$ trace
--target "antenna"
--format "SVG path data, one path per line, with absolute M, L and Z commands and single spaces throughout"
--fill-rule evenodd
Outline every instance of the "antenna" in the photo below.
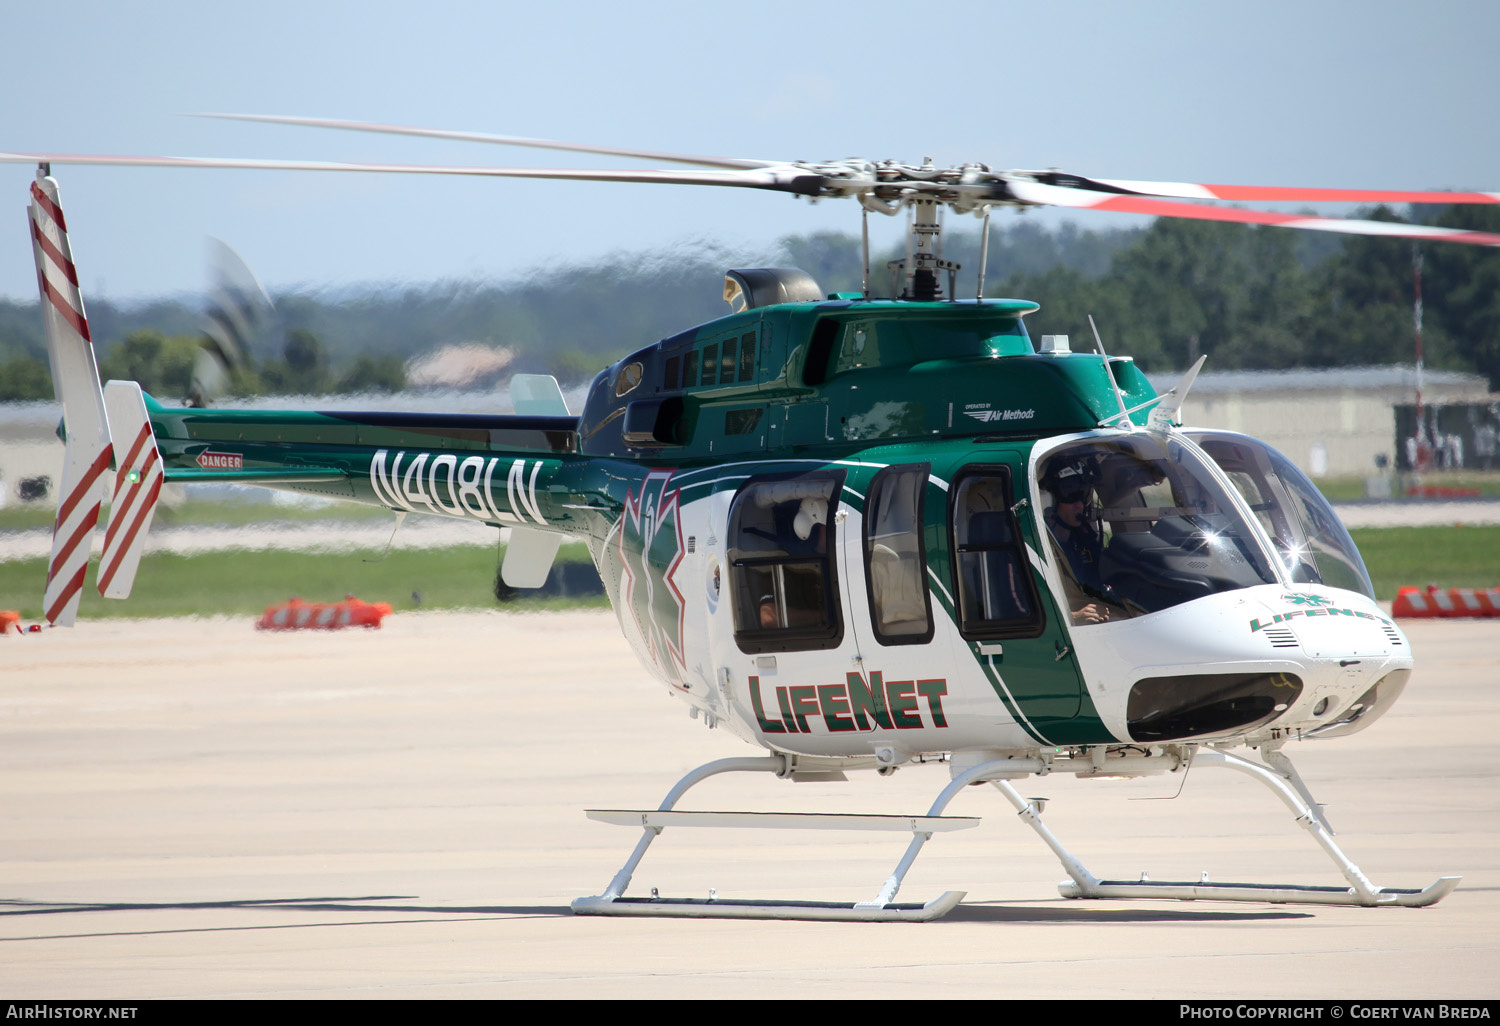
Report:
M 989 242 L 990 207 L 986 206 L 983 213 L 983 223 L 981 231 L 981 246 L 977 276 L 976 301 L 982 302 L 987 265 Z
M 1126 408 L 1122 394 L 1115 380 L 1096 325 L 1091 313 L 1088 318 L 1107 377 L 1110 382 L 1119 407 L 1120 412 L 1118 418 L 1108 418 L 1101 422 L 1101 426 L 1110 419 L 1123 422 L 1123 426 L 1127 429 L 1133 429 L 1134 425 L 1129 421 L 1129 412 Z

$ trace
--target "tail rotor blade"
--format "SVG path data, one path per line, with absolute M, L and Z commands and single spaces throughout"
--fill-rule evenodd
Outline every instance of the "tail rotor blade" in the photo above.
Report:
M 238 253 L 218 239 L 210 239 L 210 262 L 213 279 L 204 326 L 204 336 L 194 366 L 189 400 L 194 407 L 205 407 L 224 393 L 236 371 L 243 367 L 255 343 L 266 336 L 275 322 L 275 309 L 266 291 Z

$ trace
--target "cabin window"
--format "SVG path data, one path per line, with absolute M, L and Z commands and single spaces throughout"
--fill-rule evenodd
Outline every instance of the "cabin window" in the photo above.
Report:
M 712 385 L 716 383 L 717 377 L 719 354 L 719 347 L 717 342 L 704 347 L 702 362 L 702 376 L 701 385 Z
M 628 364 L 622 369 L 616 383 L 615 393 L 616 397 L 621 397 L 632 391 L 640 384 L 643 374 L 643 368 L 640 362 L 636 361 Z
M 834 373 L 840 373 L 869 366 L 878 366 L 881 362 L 881 354 L 874 322 L 856 322 L 847 326 L 839 351 Z
M 952 521 L 960 627 L 965 638 L 987 638 L 1037 636 L 1043 627 L 1043 616 L 1021 540 L 1018 521 L 1014 513 L 1009 467 L 976 467 L 961 478 L 954 492 Z
M 747 382 L 754 379 L 754 366 L 756 334 L 752 332 L 742 336 L 739 360 L 738 382 Z
M 819 472 L 801 476 L 752 479 L 738 492 L 730 511 L 728 557 L 736 642 L 744 652 L 769 652 L 836 648 L 842 637 L 836 574 L 833 516 L 842 483 L 842 474 Z
M 663 389 L 669 391 L 676 390 L 678 386 L 681 360 L 680 356 L 672 356 L 665 361 L 663 380 Z
M 925 548 L 923 542 L 923 497 L 928 477 L 927 465 L 891 467 L 875 476 L 866 499 L 864 521 L 864 544 L 872 626 L 878 642 L 889 645 L 926 643 L 934 633 L 926 580 Z
M 737 362 L 737 351 L 738 339 L 730 338 L 723 342 L 719 380 L 724 384 L 734 383 L 735 379 Z
M 893 317 L 843 320 L 825 319 L 813 330 L 804 382 L 814 385 L 836 375 L 860 372 L 871 368 L 907 366 L 924 361 L 982 356 L 993 357 L 1030 354 L 1033 350 L 1021 321 L 1014 316 L 979 319 Z
M 698 385 L 698 373 L 699 355 L 697 351 L 693 350 L 684 355 L 682 387 L 688 388 Z

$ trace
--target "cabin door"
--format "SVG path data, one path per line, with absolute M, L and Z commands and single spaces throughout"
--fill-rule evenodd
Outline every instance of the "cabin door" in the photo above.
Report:
M 926 524 L 931 486 L 929 468 L 926 463 L 886 467 L 869 480 L 861 505 L 846 491 L 840 510 L 841 586 L 846 616 L 859 658 L 874 668 L 897 664 L 932 664 L 931 648 L 934 637 L 934 605 L 928 584 L 927 543 L 932 533 Z
M 1084 687 L 1071 648 L 1071 642 L 1048 589 L 1038 557 L 1041 543 L 1037 518 L 1024 499 L 1028 493 L 1020 454 L 984 453 L 959 471 L 950 485 L 948 517 L 953 615 L 958 628 L 956 658 L 978 663 L 1008 710 L 1042 742 L 1058 741 L 1047 728 L 1071 720 L 1079 714 Z

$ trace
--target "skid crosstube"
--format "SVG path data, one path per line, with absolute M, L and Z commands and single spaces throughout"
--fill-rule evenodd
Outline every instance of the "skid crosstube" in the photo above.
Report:
M 642 835 L 636 847 L 603 894 L 575 899 L 571 906 L 574 914 L 818 920 L 827 921 L 929 921 L 943 916 L 959 904 L 966 892 L 949 890 L 927 903 L 895 903 L 894 896 L 918 851 L 933 834 L 977 826 L 978 818 L 941 816 L 949 798 L 940 798 L 926 816 L 674 811 L 673 806 L 690 787 L 712 775 L 733 771 L 773 772 L 780 776 L 794 776 L 800 769 L 796 758 L 777 755 L 757 758 L 724 759 L 701 766 L 676 783 L 656 811 L 624 810 L 589 810 L 590 818 L 619 825 L 642 826 Z M 701 899 L 623 897 L 634 871 L 653 840 L 668 826 L 733 826 L 764 829 L 800 828 L 907 832 L 914 835 L 904 858 L 876 897 L 866 902 L 830 902 L 791 900 Z M 943 794 L 957 790 L 952 784 Z

